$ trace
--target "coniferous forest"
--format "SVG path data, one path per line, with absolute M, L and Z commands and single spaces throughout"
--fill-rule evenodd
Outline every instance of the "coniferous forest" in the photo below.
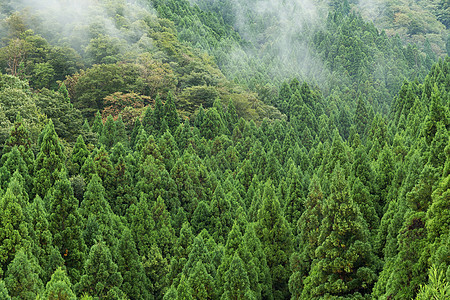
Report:
M 0 299 L 400 299 L 450 299 L 450 57 L 450 8 L 448 0 L 246 0 L 41 0 L 0 0 Z

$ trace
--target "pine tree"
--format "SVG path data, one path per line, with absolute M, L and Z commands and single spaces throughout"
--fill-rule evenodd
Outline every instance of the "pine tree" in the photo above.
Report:
M 371 288 L 376 279 L 374 269 L 376 261 L 370 244 L 368 240 L 368 232 L 367 227 L 357 205 L 352 199 L 343 170 L 338 163 L 332 175 L 331 194 L 325 203 L 323 210 L 323 219 L 319 231 L 318 247 L 315 251 L 315 258 L 312 263 L 310 272 L 304 283 L 304 289 L 301 297 L 312 299 L 323 297 L 364 295 L 371 292 Z
M 91 155 L 86 158 L 86 159 L 80 170 L 80 175 L 81 173 L 83 180 L 84 178 L 84 182 L 90 182 L 91 178 L 92 178 L 93 174 L 96 174 L 96 170 L 94 160 L 92 156 L 93 155 Z
M 149 293 L 149 288 L 151 285 L 146 275 L 141 261 L 137 251 L 135 243 L 132 237 L 131 232 L 128 228 L 125 228 L 122 234 L 118 247 L 118 258 L 117 260 L 118 270 L 121 274 L 123 278 L 123 282 L 121 288 L 126 295 L 132 299 L 150 299 L 153 297 Z
M 232 132 L 234 127 L 238 122 L 239 117 L 238 116 L 234 102 L 230 99 L 228 103 L 226 115 L 228 120 L 229 126 L 228 128 L 230 132 Z
M 301 215 L 304 208 L 304 198 L 303 185 L 301 181 L 301 174 L 295 166 L 292 160 L 290 165 L 287 177 L 290 181 L 289 185 L 287 188 L 287 193 L 285 197 L 284 214 L 287 221 L 291 224 L 296 224 L 296 223 Z M 297 228 L 293 227 L 293 234 L 296 235 L 297 233 Z
M 86 248 L 82 235 L 82 219 L 79 210 L 79 202 L 74 196 L 72 188 L 69 181 L 63 172 L 61 178 L 55 182 L 55 185 L 49 193 L 49 229 L 53 236 L 53 244 L 59 251 L 64 259 L 70 279 L 75 282 L 79 280 L 81 274 L 79 273 L 84 263 L 84 255 Z
M 192 215 L 191 223 L 195 234 L 199 234 L 203 229 L 210 230 L 211 230 L 212 222 L 211 209 L 209 205 L 204 201 L 203 200 L 199 202 Z
M 109 154 L 103 146 L 96 154 L 94 158 L 95 173 L 99 176 L 102 181 L 102 184 L 106 191 L 105 197 L 110 205 L 112 202 L 112 196 L 114 192 L 114 180 L 115 182 L 114 173 L 114 169 L 109 157 Z
M 131 205 L 137 203 L 137 199 L 133 183 L 133 167 L 127 158 L 120 156 L 119 160 L 114 167 L 114 186 L 115 190 L 112 196 L 112 208 L 115 213 L 120 216 L 123 216 Z M 119 142 L 116 146 L 121 144 Z
M 128 137 L 124 122 L 123 122 L 121 113 L 119 115 L 116 121 L 115 122 L 115 129 L 114 144 L 121 143 L 125 146 L 128 147 L 129 143 Z
M 279 202 L 274 192 L 273 187 L 270 180 L 265 183 L 262 206 L 258 213 L 258 221 L 256 227 L 256 231 L 257 235 L 261 241 L 267 259 L 267 263 L 271 274 L 273 291 L 275 299 L 284 299 L 289 296 L 288 283 L 289 275 L 289 258 L 293 250 L 292 242 L 293 238 L 289 225 L 282 214 Z
M 301 295 L 304 287 L 304 281 L 310 272 L 312 261 L 316 258 L 315 253 L 316 250 L 319 245 L 319 228 L 322 221 L 323 195 L 318 177 L 315 175 L 312 179 L 309 188 L 309 193 L 305 203 L 305 210 L 298 220 L 297 224 L 299 235 L 299 252 L 295 253 L 291 256 L 291 268 L 293 272 L 289 281 L 289 288 L 293 299 L 301 299 Z
M 438 123 L 442 123 L 443 126 L 448 127 L 449 123 L 448 117 L 446 113 L 446 109 L 443 107 L 442 103 L 441 94 L 436 84 L 434 84 L 433 89 L 431 93 L 431 101 L 429 113 L 423 127 L 423 135 L 426 139 L 427 143 L 430 145 L 433 140 L 437 130 Z
M 392 156 L 392 151 L 389 147 L 385 147 L 381 152 L 377 160 L 378 164 L 378 168 L 376 173 L 377 193 L 375 194 L 379 195 L 379 205 L 382 209 L 386 205 L 387 201 L 387 194 L 388 196 L 390 186 L 393 180 L 395 171 L 394 162 Z
M 109 248 L 104 242 L 101 241 L 91 247 L 88 257 L 84 265 L 84 273 L 79 282 L 75 285 L 75 289 L 78 295 L 85 293 L 92 296 L 100 298 L 109 298 L 115 295 L 124 296 L 122 291 L 120 289 L 123 279 L 117 267 L 112 258 Z
M 105 190 L 102 184 L 100 177 L 95 173 L 88 185 L 82 201 L 80 207 L 80 214 L 86 221 L 90 216 L 94 216 L 98 227 L 97 234 L 103 237 L 108 245 L 112 245 L 114 239 L 113 224 L 112 215 L 113 213 L 109 204 L 105 198 Z
M 173 247 L 175 243 L 175 234 L 171 224 L 172 224 L 172 219 L 170 214 L 167 210 L 163 199 L 159 196 L 156 201 L 153 205 L 151 209 L 151 217 L 153 218 L 155 226 L 152 232 L 153 235 L 155 235 L 154 239 L 156 243 L 162 252 L 163 257 L 170 257 L 173 253 Z
M 151 215 L 151 203 L 145 195 L 141 193 L 141 198 L 136 206 L 131 208 L 128 212 L 129 216 L 127 217 L 131 220 L 130 228 L 137 245 L 136 245 L 140 256 L 148 255 L 149 251 L 150 253 L 151 246 L 157 241 L 153 240 L 155 236 L 152 232 L 155 226 L 155 222 Z
M 353 121 L 356 126 L 357 132 L 360 136 L 364 136 L 366 130 L 369 123 L 369 115 L 367 109 L 366 104 L 362 97 L 358 97 L 357 105 Z
M 165 118 L 165 113 L 164 106 L 161 101 L 161 100 L 158 94 L 155 99 L 155 103 L 153 111 L 151 116 L 150 123 L 150 128 L 147 123 L 147 121 L 144 125 L 144 119 L 143 121 L 143 125 L 148 135 L 152 134 L 156 135 L 160 132 L 161 126 L 162 123 Z
M 130 135 L 130 145 L 131 149 L 135 150 L 135 146 L 137 141 L 137 137 L 142 127 L 141 122 L 139 118 L 136 118 L 135 121 L 133 129 Z
M 166 170 L 170 171 L 173 167 L 179 155 L 178 147 L 176 142 L 170 131 L 166 131 L 162 136 L 159 141 L 159 145 L 160 151 Z
M 180 122 L 177 110 L 176 109 L 174 101 L 174 97 L 170 91 L 167 96 L 166 102 L 164 106 L 164 120 L 166 120 L 168 128 L 173 134 L 180 123 Z M 166 132 L 164 131 L 160 133 Z
M 52 275 L 50 281 L 46 285 L 44 293 L 44 298 L 51 300 L 55 299 L 75 300 L 76 296 L 72 290 L 72 285 L 69 278 L 66 273 L 62 268 L 58 268 Z
M 177 293 L 178 297 L 177 299 L 184 300 L 192 299 L 193 297 L 193 293 L 192 289 L 187 280 L 184 274 L 182 274 L 181 277 L 180 282 L 177 289 Z
M 427 285 L 421 285 L 420 289 L 417 295 L 416 300 L 439 299 L 446 299 L 450 298 L 450 286 L 448 280 L 445 279 L 443 272 L 439 272 L 436 267 L 432 266 L 429 270 L 429 279 Z
M 199 129 L 200 129 L 201 135 L 206 139 L 213 139 L 221 134 L 226 133 L 226 130 L 225 125 L 221 117 L 216 108 L 212 108 L 208 109 L 206 113 L 203 121 Z
M 95 117 L 92 126 L 92 132 L 96 134 L 97 136 L 97 140 L 99 140 L 102 134 L 103 128 L 103 123 L 101 115 L 99 111 L 96 112 Z
M 273 291 L 270 270 L 267 263 L 267 258 L 262 244 L 256 234 L 255 227 L 255 223 L 249 223 L 246 228 L 243 238 L 244 243 L 245 247 L 253 258 L 251 258 L 249 262 L 246 262 L 248 266 L 248 274 L 250 282 L 250 286 L 251 290 L 255 292 L 257 298 L 259 299 L 261 294 L 262 299 L 273 299 Z
M 49 223 L 48 219 L 49 215 L 45 207 L 43 200 L 37 195 L 32 203 L 29 204 L 27 208 L 27 220 L 30 239 L 32 241 L 31 246 L 31 251 L 38 261 L 42 269 L 40 276 L 44 283 L 50 281 L 50 276 L 54 270 L 49 270 L 49 257 L 54 249 L 53 246 L 53 238 L 49 228 Z M 61 262 L 62 264 L 62 257 Z
M 13 179 L 5 193 L 0 199 L 0 265 L 1 263 L 0 276 L 5 271 L 8 265 L 13 259 L 17 251 L 23 247 L 27 247 L 28 230 L 25 218 L 24 206 L 26 205 L 14 191 L 14 186 L 18 185 L 20 190 L 20 183 Z M 13 297 L 12 290 L 10 292 Z
M 22 249 L 17 252 L 13 260 L 8 267 L 8 269 L 5 274 L 5 285 L 12 299 L 17 299 L 34 300 L 41 291 L 43 287 L 43 284 L 38 275 L 38 266 L 31 256 Z
M 65 168 L 64 161 L 65 163 L 65 157 L 64 152 L 57 135 L 52 121 L 50 120 L 43 132 L 43 137 L 40 146 L 40 150 L 36 158 L 34 166 L 34 192 L 42 197 L 44 197 L 48 191 L 59 177 L 61 172 L 64 172 Z
M 145 193 L 151 201 L 156 201 L 157 197 L 162 197 L 168 205 L 167 205 L 171 211 L 178 208 L 178 192 L 174 181 L 166 170 L 162 159 L 155 159 L 152 155 L 148 155 L 146 159 L 140 165 L 139 170 L 137 173 L 137 180 L 136 187 L 137 191 Z M 159 151 L 157 155 L 161 158 Z
M 373 202 L 368 188 L 364 186 L 359 178 L 356 178 L 353 184 L 351 191 L 352 196 L 353 200 L 358 206 L 363 217 L 367 224 L 369 231 L 374 232 L 378 227 L 380 220 L 377 213 L 376 208 Z
M 82 135 L 87 143 L 92 145 L 97 143 L 97 134 L 93 132 L 91 128 L 87 119 L 86 118 L 82 126 Z
M 166 292 L 170 285 L 168 277 L 170 270 L 170 266 L 167 258 L 163 257 L 161 251 L 156 244 L 153 244 L 150 249 L 142 258 L 144 268 L 147 276 L 152 284 L 151 289 L 151 295 L 152 293 L 156 299 L 161 299 Z
M 193 124 L 196 128 L 200 129 L 201 126 L 204 121 L 205 117 L 205 112 L 202 104 L 200 104 L 200 105 L 197 111 L 196 110 L 195 118 Z
M 186 263 L 183 268 L 183 274 L 188 278 L 189 278 L 198 262 L 201 262 L 204 267 L 210 275 L 214 278 L 216 273 L 216 269 L 212 263 L 212 257 L 210 252 L 207 246 L 207 240 L 206 242 L 200 233 L 197 237 L 195 237 Z
M 59 93 L 64 97 L 64 101 L 65 99 L 68 103 L 70 101 L 69 94 L 66 86 L 64 82 L 62 82 L 58 89 L 58 93 Z
M 186 149 L 190 143 L 192 143 L 193 137 L 194 139 L 193 129 L 190 124 L 189 119 L 185 119 L 184 123 L 180 124 L 174 134 L 175 139 L 177 143 L 179 150 L 182 151 Z
M 248 276 L 242 260 L 236 253 L 232 260 L 229 268 L 225 275 L 225 282 L 224 289 L 225 291 L 222 297 L 224 299 L 256 299 L 255 295 L 251 290 Z
M 210 231 L 212 235 L 216 242 L 224 243 L 229 231 L 231 230 L 232 223 L 233 217 L 232 219 L 231 204 L 230 199 L 226 196 L 223 190 L 222 186 L 219 181 L 219 184 L 217 185 L 211 200 L 210 208 L 211 220 L 211 226 Z M 205 227 L 199 226 L 200 229 Z
M 106 120 L 105 124 L 103 126 L 102 132 L 99 138 L 99 143 L 100 143 L 105 146 L 105 148 L 109 150 L 110 149 L 114 146 L 116 138 L 116 125 L 112 116 L 110 115 L 109 115 Z
M 33 179 L 30 175 L 29 169 L 22 156 L 19 149 L 15 145 L 9 152 L 5 153 L 2 157 L 3 164 L 0 170 L 0 188 L 5 189 L 7 188 L 15 172 L 18 172 L 24 180 L 24 187 L 27 192 L 30 193 L 32 189 L 33 183 Z
M 0 299 L 9 300 L 11 300 L 11 297 L 10 297 L 4 281 L 2 280 L 0 280 Z
M 193 150 L 190 146 L 176 162 L 170 173 L 171 177 L 175 182 L 179 198 L 180 204 L 190 216 L 192 214 L 198 202 L 209 199 L 208 197 L 211 196 L 212 189 L 208 171 L 203 162 Z M 164 199 L 168 199 L 166 196 Z
M 74 175 L 79 173 L 81 168 L 84 164 L 86 160 L 89 155 L 89 150 L 88 150 L 83 138 L 81 135 L 79 135 L 73 149 L 71 157 L 72 168 L 71 169 L 71 174 L 75 174 Z
M 191 288 L 192 292 L 192 297 L 198 299 L 213 299 L 216 297 L 215 293 L 215 289 L 213 277 L 208 273 L 204 265 L 201 261 L 197 261 L 193 269 L 190 273 L 188 280 L 188 283 Z
M 5 147 L 3 150 L 3 154 L 7 153 L 12 148 L 15 146 L 18 148 L 23 145 L 22 151 L 24 152 L 28 151 L 31 147 L 31 141 L 29 132 L 24 124 L 23 119 L 19 113 L 18 113 L 15 121 L 11 129 L 9 138 L 5 141 Z

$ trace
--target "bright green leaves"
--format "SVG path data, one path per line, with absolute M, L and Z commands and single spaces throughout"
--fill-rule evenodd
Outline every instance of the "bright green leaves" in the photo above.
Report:
M 62 268 L 58 268 L 53 274 L 50 281 L 46 285 L 44 296 L 47 299 L 58 299 L 75 300 L 76 296 L 72 290 L 72 285 L 69 278 L 66 273 Z
M 120 289 L 123 279 L 118 269 L 117 264 L 113 261 L 111 253 L 109 249 L 104 242 L 100 241 L 91 247 L 88 257 L 84 266 L 85 271 L 79 282 L 75 285 L 75 289 L 79 295 L 86 293 L 89 295 L 95 295 L 100 298 L 111 297 L 123 297 L 124 295 Z
M 34 168 L 35 184 L 34 191 L 42 197 L 46 195 L 48 190 L 52 187 L 56 180 L 61 176 L 60 173 L 65 171 L 65 156 L 57 135 L 52 121 L 50 120 L 43 132 L 43 137 L 40 146 L 40 150 L 36 157 Z

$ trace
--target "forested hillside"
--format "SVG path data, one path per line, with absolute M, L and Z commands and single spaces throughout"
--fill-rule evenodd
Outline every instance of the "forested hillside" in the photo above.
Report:
M 448 6 L 446 1 L 343 1 L 135 0 L 27 1 L 0 0 L 0 299 L 449 299 L 450 295 L 450 61 L 448 55 Z

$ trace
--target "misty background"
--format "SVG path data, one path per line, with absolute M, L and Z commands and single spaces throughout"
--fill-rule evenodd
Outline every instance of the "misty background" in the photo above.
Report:
M 419 14 L 422 3 L 402 4 L 401 9 L 391 1 L 373 0 L 348 1 L 316 0 L 251 0 L 247 1 L 235 0 L 185 0 L 177 2 L 184 9 L 189 5 L 200 9 L 195 13 L 212 12 L 218 20 L 229 27 L 229 31 L 217 34 L 212 27 L 214 19 L 207 25 L 204 18 L 183 19 L 179 16 L 167 14 L 164 1 L 128 0 L 84 0 L 78 1 L 56 0 L 34 1 L 30 0 L 8 1 L 4 0 L 0 2 L 3 18 L 0 29 L 7 37 L 8 19 L 13 11 L 25 11 L 27 26 L 47 39 L 50 43 L 70 46 L 92 63 L 113 63 L 119 60 L 133 60 L 141 53 L 154 50 L 153 41 L 147 34 L 150 29 L 143 20 L 166 18 L 173 20 L 178 31 L 178 38 L 198 51 L 210 54 L 226 77 L 261 94 L 281 85 L 283 81 L 296 77 L 301 81 L 305 80 L 320 87 L 325 94 L 331 94 L 330 77 L 348 78 L 347 74 L 341 70 L 330 68 L 328 57 L 318 50 L 318 41 L 328 34 L 327 23 L 331 13 L 338 7 L 346 5 L 349 13 L 360 14 L 365 20 L 375 22 L 380 30 L 384 29 L 388 35 L 403 37 L 404 41 L 416 43 L 420 47 L 429 48 L 428 55 L 443 56 L 445 49 L 445 27 L 441 24 L 436 25 L 425 34 L 417 33 L 413 23 L 415 14 Z M 383 80 L 391 73 L 386 58 L 374 58 L 372 78 Z M 389 18 L 398 14 L 407 20 L 405 24 L 395 23 L 389 27 Z M 8 41 L 4 38 L 3 45 Z M 103 49 L 101 54 L 98 49 Z

